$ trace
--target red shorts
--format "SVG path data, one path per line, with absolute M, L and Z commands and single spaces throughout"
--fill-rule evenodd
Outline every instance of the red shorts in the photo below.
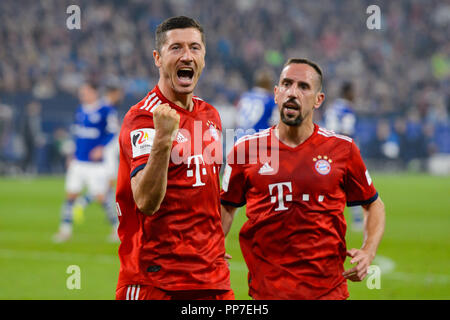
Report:
M 168 291 L 157 288 L 150 285 L 126 285 L 128 286 L 123 286 L 116 290 L 116 300 L 232 300 L 236 299 L 232 290 L 227 291 L 221 290 L 201 290 L 179 291 Z
M 343 281 L 343 282 L 331 291 L 317 298 L 317 300 L 346 300 L 349 296 L 347 284 L 347 281 Z
M 324 293 L 318 297 L 316 292 L 302 292 L 302 295 L 297 297 L 293 296 L 289 298 L 280 298 L 272 294 L 268 295 L 259 295 L 255 293 L 250 290 L 249 293 L 253 300 L 280 300 L 284 299 L 301 300 L 346 300 L 349 296 L 347 285 L 347 281 L 344 281 L 336 287 L 329 291 Z

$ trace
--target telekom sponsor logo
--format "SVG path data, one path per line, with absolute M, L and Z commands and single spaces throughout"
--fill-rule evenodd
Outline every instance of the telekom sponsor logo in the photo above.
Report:
M 276 209 L 275 207 L 275 211 L 283 211 L 288 209 L 289 208 L 285 206 L 285 201 L 287 202 L 291 202 L 292 200 L 292 186 L 291 182 L 279 182 L 281 183 L 276 183 L 268 185 L 269 191 L 271 195 L 271 203 L 278 203 L 278 205 Z M 286 188 L 286 193 L 285 191 Z
M 224 154 L 226 155 L 232 150 L 234 150 L 233 154 L 228 158 L 228 164 L 250 164 L 265 163 L 270 164 L 271 170 L 267 170 L 266 174 L 275 174 L 278 172 L 279 154 L 279 141 L 271 134 L 269 129 L 258 132 L 254 130 L 230 129 L 226 129 L 224 133 L 219 131 L 213 126 L 210 125 L 205 131 L 203 121 L 195 121 L 193 130 L 190 131 L 183 128 L 178 129 L 174 134 L 174 139 L 175 143 L 171 152 L 171 161 L 175 164 L 186 164 L 190 166 L 197 162 L 201 155 L 201 164 L 208 165 L 214 164 L 221 165 L 225 162 Z
M 200 155 L 196 155 L 188 157 L 188 161 L 187 166 L 188 166 L 187 175 L 189 177 L 193 177 L 195 174 L 195 184 L 193 184 L 193 187 L 202 186 L 206 184 L 202 182 L 201 177 L 202 175 L 206 175 L 207 174 L 206 169 L 204 166 L 204 162 L 203 157 L 200 153 Z

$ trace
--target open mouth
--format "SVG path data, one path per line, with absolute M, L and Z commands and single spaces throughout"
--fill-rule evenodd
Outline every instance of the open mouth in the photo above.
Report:
M 183 67 L 177 70 L 177 76 L 181 83 L 188 83 L 190 84 L 193 78 L 194 74 L 194 72 L 192 68 L 188 67 Z
M 283 107 L 289 110 L 299 110 L 300 108 L 300 107 L 297 103 L 293 102 L 288 102 L 284 104 Z

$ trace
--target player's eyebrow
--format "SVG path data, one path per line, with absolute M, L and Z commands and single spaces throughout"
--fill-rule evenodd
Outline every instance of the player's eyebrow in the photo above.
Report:
M 292 79 L 286 77 L 282 79 L 281 80 L 280 82 L 281 84 L 286 83 L 290 83 L 290 84 L 294 82 Z
M 187 42 L 185 41 L 176 41 L 174 42 L 173 42 L 169 44 L 168 43 L 168 47 L 171 47 L 177 45 L 181 46 L 185 44 Z M 195 45 L 202 46 L 202 44 L 198 42 L 194 41 L 195 42 L 191 42 L 187 43 L 190 47 Z
M 192 46 L 196 45 L 202 47 L 203 45 L 201 43 L 195 42 L 193 42 L 188 45 Z
M 300 85 L 305 85 L 309 88 L 308 89 L 312 87 L 310 83 L 307 82 L 302 80 L 296 81 L 294 81 L 294 80 L 287 77 L 286 77 L 282 79 L 281 80 L 281 84 L 286 83 L 293 84 L 291 83 L 297 82 L 299 86 Z

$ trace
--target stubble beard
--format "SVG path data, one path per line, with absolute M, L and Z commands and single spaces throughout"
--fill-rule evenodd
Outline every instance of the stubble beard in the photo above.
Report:
M 304 119 L 301 113 L 301 110 L 299 110 L 299 114 L 297 117 L 293 118 L 288 118 L 284 115 L 284 111 L 283 113 L 285 107 L 283 106 L 280 111 L 280 118 L 283 123 L 287 125 L 292 127 L 299 126 L 301 125 Z

